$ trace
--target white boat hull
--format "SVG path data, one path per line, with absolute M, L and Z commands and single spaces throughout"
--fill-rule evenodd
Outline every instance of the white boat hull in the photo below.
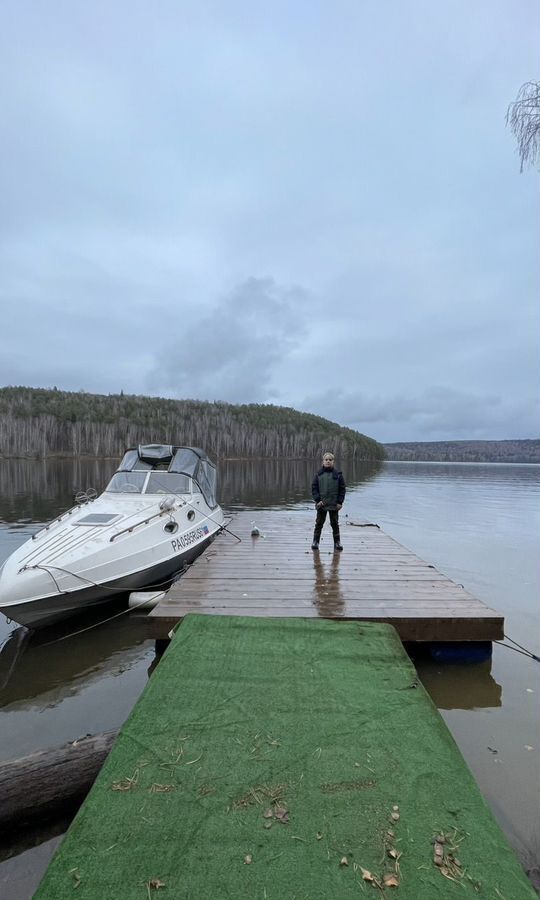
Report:
M 104 494 L 96 500 L 67 513 L 38 533 L 14 552 L 6 562 L 0 574 L 0 611 L 18 623 L 33 628 L 43 627 L 101 603 L 118 594 L 143 589 L 163 589 L 208 546 L 220 530 L 223 523 L 223 514 L 220 508 L 209 510 L 200 494 L 192 494 L 189 499 L 175 498 L 175 508 L 160 511 L 161 496 L 124 496 L 117 498 Z M 80 523 L 88 514 L 111 518 L 111 524 L 93 527 Z

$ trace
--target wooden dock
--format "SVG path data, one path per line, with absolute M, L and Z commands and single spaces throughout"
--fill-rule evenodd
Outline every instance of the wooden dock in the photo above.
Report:
M 277 617 L 306 617 L 383 622 L 393 624 L 403 641 L 491 641 L 504 638 L 504 620 L 502 615 L 487 607 L 463 588 L 383 532 L 377 525 L 342 523 L 343 553 L 334 553 L 329 524 L 325 525 L 319 553 L 310 550 L 314 516 L 302 511 L 274 510 L 261 512 L 243 511 L 234 516 L 229 528 L 242 539 L 223 532 L 171 589 L 148 617 L 150 635 L 157 639 L 167 638 L 171 629 L 188 613 Z M 262 536 L 251 537 L 253 518 Z

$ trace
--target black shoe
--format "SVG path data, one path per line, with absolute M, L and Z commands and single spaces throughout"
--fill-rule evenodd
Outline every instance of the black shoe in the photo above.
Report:
M 339 551 L 339 552 L 343 551 L 343 547 L 341 543 L 338 541 L 334 543 L 334 551 Z
M 314 551 L 318 551 L 319 549 L 319 542 L 314 540 L 311 546 L 311 549 Z

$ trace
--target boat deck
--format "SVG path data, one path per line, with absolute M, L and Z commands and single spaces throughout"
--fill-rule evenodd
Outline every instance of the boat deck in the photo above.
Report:
M 485 605 L 456 583 L 383 532 L 377 525 L 342 521 L 343 553 L 334 553 L 329 525 L 325 525 L 319 553 L 310 551 L 314 515 L 304 512 L 273 510 L 256 513 L 244 510 L 234 516 L 229 528 L 242 539 L 241 542 L 225 531 L 169 591 L 148 617 L 150 635 L 158 639 L 166 638 L 173 627 L 189 612 L 270 617 L 314 617 L 391 623 L 404 641 L 490 641 L 502 639 L 504 632 L 504 617 Z M 262 535 L 251 538 L 253 516 Z

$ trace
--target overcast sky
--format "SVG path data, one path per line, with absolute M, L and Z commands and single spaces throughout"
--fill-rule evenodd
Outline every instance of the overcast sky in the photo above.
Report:
M 0 9 L 0 296 L 4 313 L 0 330 L 0 384 L 242 402 L 278 403 L 319 414 L 384 441 L 529 437 L 540 435 L 539 172 L 531 167 L 521 175 L 514 137 L 505 125 L 506 110 L 524 81 L 539 80 L 540 13 L 536 0 L 331 0 L 273 0 L 269 3 L 111 0 L 3 0 Z

